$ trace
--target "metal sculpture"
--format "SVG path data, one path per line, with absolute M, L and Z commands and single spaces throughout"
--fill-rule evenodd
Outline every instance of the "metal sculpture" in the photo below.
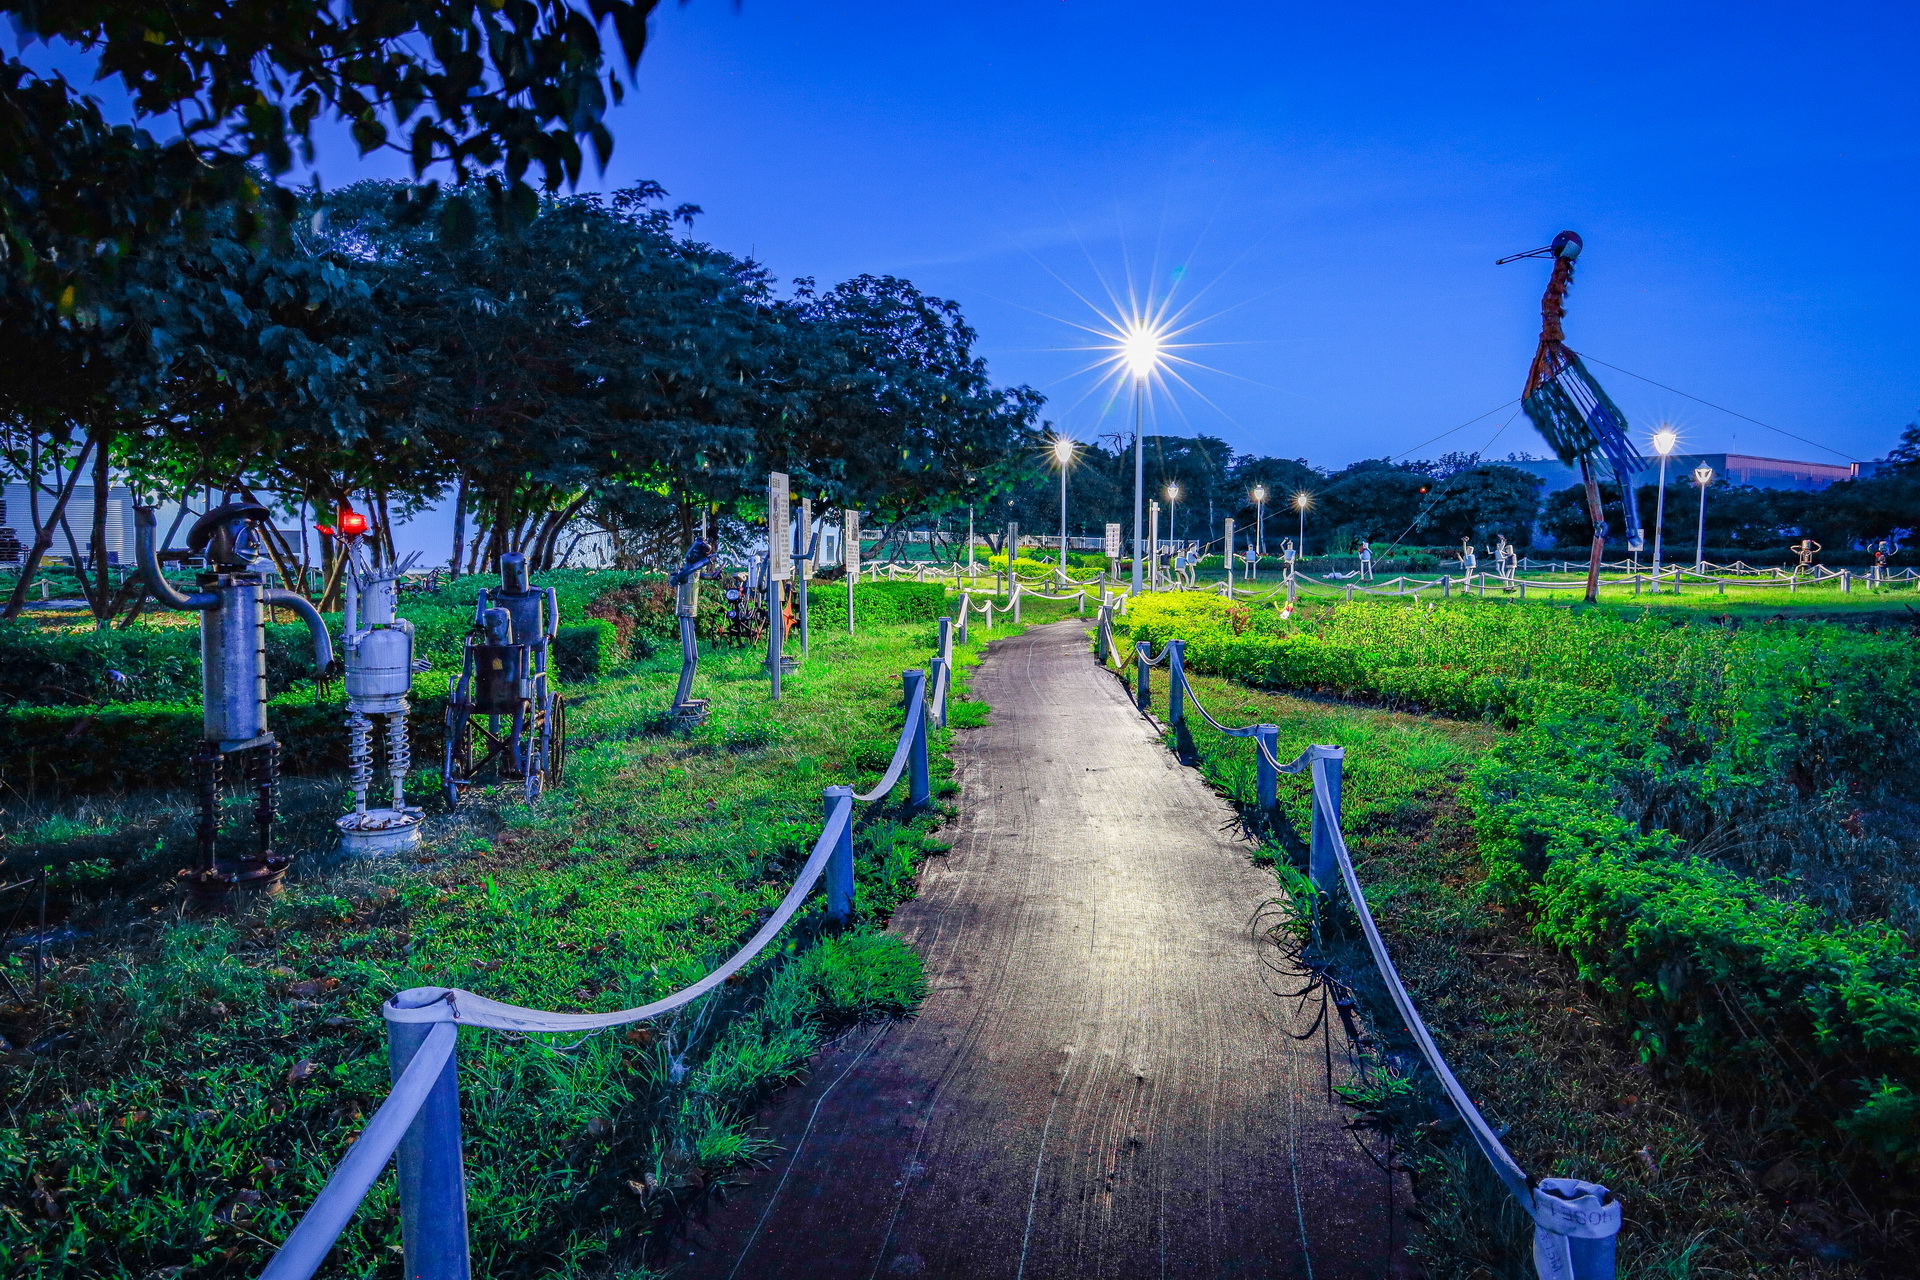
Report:
M 1623 515 L 1629 548 L 1636 553 L 1644 543 L 1632 481 L 1644 462 L 1626 438 L 1627 419 L 1564 341 L 1565 299 L 1583 243 L 1576 233 L 1564 230 L 1547 246 L 1498 260 L 1497 265 L 1529 258 L 1552 257 L 1554 265 L 1542 303 L 1543 329 L 1521 401 L 1528 418 L 1564 464 L 1579 465 L 1593 529 L 1586 599 L 1591 602 L 1598 600 L 1598 578 L 1608 531 L 1595 472 L 1597 459 L 1605 458 L 1621 490 Z
M 559 624 L 555 591 L 530 587 L 523 554 L 507 553 L 501 556 L 501 586 L 482 588 L 477 596 L 473 629 L 463 647 L 463 669 L 449 696 L 443 777 L 448 804 L 458 807 L 464 794 L 491 767 L 501 782 L 521 782 L 528 803 L 562 778 L 565 746 L 565 704 L 549 685 L 549 655 Z M 475 760 L 476 743 L 485 751 Z
M 221 902 L 236 889 L 270 887 L 280 881 L 291 859 L 274 849 L 279 747 L 266 719 L 265 621 L 268 607 L 293 609 L 313 637 L 316 672 L 324 675 L 334 662 L 330 638 L 320 614 L 306 598 L 291 591 L 265 585 L 267 571 L 253 528 L 271 517 L 266 508 L 254 503 L 228 503 L 204 513 L 188 532 L 188 551 L 206 562 L 191 595 L 176 590 L 161 572 L 156 546 L 154 507 L 135 506 L 136 556 L 147 591 L 166 608 L 200 613 L 204 736 L 192 759 L 199 804 L 198 859 L 179 876 L 190 898 L 201 903 Z M 224 758 L 246 751 L 255 793 L 253 850 L 237 858 L 222 858 L 218 851 L 219 796 Z
M 698 667 L 697 612 L 701 577 L 713 560 L 712 548 L 702 539 L 696 539 L 682 566 L 671 575 L 669 580 L 676 590 L 676 613 L 682 652 L 682 671 L 670 715 L 677 722 L 691 726 L 703 723 L 708 715 L 709 700 L 692 698 L 693 681 Z
M 322 525 L 319 531 L 338 535 L 346 562 L 342 644 L 347 710 L 349 784 L 354 800 L 354 811 L 337 820 L 343 853 L 369 857 L 404 853 L 418 846 L 423 810 L 406 804 L 403 785 L 411 763 L 408 717 L 413 676 L 431 665 L 414 657 L 414 625 L 395 614 L 401 580 L 419 556 L 415 555 L 396 565 L 373 567 L 365 553 L 366 519 L 349 510 L 341 514 L 337 528 Z M 368 795 L 373 779 L 373 722 L 369 717 L 386 717 L 386 763 L 392 791 L 388 806 L 368 808 Z

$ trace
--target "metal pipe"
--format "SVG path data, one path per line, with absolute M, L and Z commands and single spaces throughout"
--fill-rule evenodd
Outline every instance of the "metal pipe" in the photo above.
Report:
M 153 506 L 135 506 L 135 513 L 137 562 L 147 589 L 161 604 L 170 609 L 204 611 L 217 607 L 219 597 L 216 593 L 202 592 L 189 595 L 180 592 L 167 582 L 159 567 L 155 542 L 156 516 Z
M 264 591 L 265 601 L 269 606 L 288 608 L 296 613 L 308 628 L 313 639 L 316 668 L 323 673 L 331 666 L 334 656 L 329 634 L 322 616 L 310 601 L 298 593 L 279 588 L 271 588 Z

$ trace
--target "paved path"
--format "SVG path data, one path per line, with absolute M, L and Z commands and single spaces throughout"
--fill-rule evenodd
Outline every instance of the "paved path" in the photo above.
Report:
M 1170 1277 L 1385 1277 L 1400 1269 L 1388 1252 L 1389 1184 L 1342 1128 L 1350 1114 L 1327 1097 L 1325 1041 L 1290 1039 L 1307 1021 L 1270 990 L 1293 984 L 1264 967 L 1275 951 L 1251 940 L 1247 923 L 1276 886 L 1228 833 L 1230 809 L 1161 746 L 1115 682 L 1091 661 L 1082 625 L 1067 621 L 994 644 L 973 686 L 994 709 L 990 725 L 958 736 L 959 818 L 953 851 L 926 864 L 920 896 L 900 909 L 891 927 L 922 951 L 932 991 L 917 1019 L 855 1031 L 818 1063 L 810 1085 L 791 1091 L 765 1120 L 786 1153 L 695 1233 L 674 1276 L 829 1279 L 908 1276 L 1021 1280 Z

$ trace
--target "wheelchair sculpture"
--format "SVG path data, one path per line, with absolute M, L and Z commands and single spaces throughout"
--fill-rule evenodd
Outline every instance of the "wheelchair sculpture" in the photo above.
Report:
M 537 800 L 546 787 L 562 780 L 565 750 L 565 705 L 549 684 L 549 659 L 559 623 L 555 591 L 530 587 L 523 555 L 509 552 L 501 557 L 501 586 L 481 589 L 476 604 L 474 626 L 463 647 L 462 672 L 450 690 L 443 775 L 447 800 L 452 807 L 489 772 L 501 783 L 520 782 L 527 802 Z

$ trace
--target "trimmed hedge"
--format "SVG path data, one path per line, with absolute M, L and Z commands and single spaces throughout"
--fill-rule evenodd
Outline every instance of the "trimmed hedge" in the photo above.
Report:
M 1729 1087 L 1758 1087 L 1791 1112 L 1808 1149 L 1844 1170 L 1920 1168 L 1920 957 L 1907 934 L 1882 922 L 1847 923 L 1768 884 L 1684 851 L 1685 842 L 1749 824 L 1799 797 L 1849 796 L 1852 803 L 1894 802 L 1915 784 L 1914 715 L 1920 688 L 1920 657 L 1909 643 L 1816 623 L 1730 628 L 1463 600 L 1442 607 L 1354 602 L 1292 623 L 1199 593 L 1142 598 L 1117 628 L 1156 645 L 1184 637 L 1189 667 L 1262 686 L 1368 696 L 1461 716 L 1496 718 L 1517 728 L 1479 763 L 1469 797 L 1491 891 L 1528 913 L 1537 936 L 1564 951 L 1621 1012 L 1644 1056 Z
M 948 590 L 939 583 L 876 580 L 856 584 L 854 588 L 855 622 L 890 623 L 933 621 L 950 611 Z M 843 584 L 838 586 L 812 586 L 808 598 L 810 626 L 823 626 L 834 622 L 844 627 L 846 620 L 847 591 Z

